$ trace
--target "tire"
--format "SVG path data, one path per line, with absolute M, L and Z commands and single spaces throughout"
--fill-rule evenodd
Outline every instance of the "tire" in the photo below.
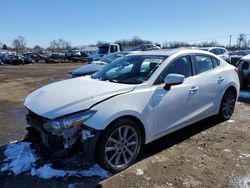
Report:
M 132 164 L 138 155 L 140 150 L 141 144 L 141 133 L 136 123 L 129 119 L 119 119 L 113 122 L 102 134 L 98 144 L 96 152 L 97 160 L 98 164 L 108 171 L 116 173 L 125 169 Z
M 236 100 L 236 92 L 232 89 L 228 89 L 225 93 L 223 97 L 221 102 L 219 114 L 218 115 L 220 120 L 225 121 L 231 118 L 232 115 L 234 111 Z

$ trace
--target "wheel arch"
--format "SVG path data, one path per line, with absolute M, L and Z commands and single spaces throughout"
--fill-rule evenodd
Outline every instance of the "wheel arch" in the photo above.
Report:
M 139 129 L 142 135 L 142 142 L 141 140 L 142 145 L 144 145 L 146 141 L 146 135 L 145 128 L 141 120 L 137 117 L 133 115 L 122 115 L 124 116 L 120 116 L 112 120 L 105 128 L 106 129 L 101 130 L 100 134 L 96 143 L 96 146 L 94 150 L 95 155 L 94 159 L 97 163 L 98 161 L 98 152 L 97 148 L 99 147 L 101 140 L 101 136 L 102 138 L 103 134 L 105 131 L 106 130 L 111 127 L 113 123 L 120 120 L 121 119 L 128 119 L 134 122 L 135 122 Z
M 224 96 L 227 91 L 232 90 L 236 95 L 236 99 L 238 95 L 239 95 L 235 86 L 233 85 L 229 85 L 225 91 L 224 92 L 222 96 Z M 221 100 L 222 100 L 222 99 L 221 98 Z
M 223 97 L 227 91 L 232 90 L 235 92 L 237 100 L 238 98 L 239 93 L 236 86 L 237 85 L 231 84 L 229 84 L 220 96 L 219 102 L 218 100 L 219 105 L 217 105 L 216 115 L 217 114 L 218 114 L 220 110 L 221 105 L 223 98 Z

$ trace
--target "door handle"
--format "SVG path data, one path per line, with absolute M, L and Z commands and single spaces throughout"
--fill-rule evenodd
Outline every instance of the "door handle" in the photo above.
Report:
M 224 77 L 220 76 L 218 79 L 218 82 L 219 84 L 224 81 Z
M 198 91 L 198 87 L 197 86 L 193 86 L 190 90 L 190 93 L 193 94 L 197 92 Z

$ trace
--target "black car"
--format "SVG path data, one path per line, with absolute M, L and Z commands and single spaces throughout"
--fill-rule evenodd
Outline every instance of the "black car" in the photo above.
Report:
M 15 55 L 8 55 L 3 58 L 3 63 L 5 64 L 16 65 L 25 64 L 24 61 L 24 60 L 23 56 Z
M 21 57 L 23 58 L 24 64 L 34 64 L 35 62 L 35 60 L 29 57 L 25 56 Z
M 243 57 L 238 61 L 237 65 L 236 65 L 239 70 L 239 77 L 241 88 L 248 88 L 248 86 L 250 83 L 250 55 L 248 55 Z
M 66 53 L 54 53 L 52 54 L 47 58 L 45 60 L 46 63 L 59 63 L 64 62 L 66 57 L 65 54 Z
M 29 52 L 29 53 L 22 54 L 25 58 L 32 59 L 36 62 L 38 62 L 41 58 L 39 54 Z
M 238 50 L 230 53 L 231 64 L 235 66 L 236 66 L 237 62 L 243 57 L 249 54 L 250 54 L 250 50 Z

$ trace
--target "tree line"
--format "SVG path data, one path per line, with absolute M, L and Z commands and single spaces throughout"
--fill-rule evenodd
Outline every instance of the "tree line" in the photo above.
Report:
M 35 51 L 40 51 L 45 50 L 53 52 L 58 52 L 63 50 L 74 49 L 81 49 L 85 47 L 84 45 L 80 46 L 73 46 L 67 41 L 63 39 L 53 40 L 49 43 L 49 46 L 45 49 L 38 45 L 36 45 L 32 48 L 28 48 L 27 45 L 27 41 L 23 36 L 19 36 L 12 41 L 12 46 L 7 46 L 7 45 L 0 42 L 0 47 L 4 50 L 13 50 L 19 53 L 23 53 L 32 49 Z M 169 48 L 190 47 L 209 47 L 218 46 L 225 47 L 231 50 L 245 49 L 250 48 L 250 39 L 247 38 L 247 35 L 243 34 L 239 34 L 237 37 L 237 41 L 236 44 L 232 45 L 227 45 L 227 46 L 219 44 L 216 40 L 208 42 L 209 41 L 205 41 L 197 43 L 190 43 L 183 41 L 168 41 L 164 42 L 161 46 L 163 48 Z M 113 43 L 119 43 L 123 48 L 128 47 L 132 47 L 143 44 L 152 44 L 161 45 L 159 44 L 149 40 L 141 39 L 140 37 L 136 36 L 129 39 L 125 39 L 117 40 Z M 87 46 L 98 46 L 98 45 L 110 43 L 111 42 L 105 41 L 99 41 L 95 44 L 89 45 Z

